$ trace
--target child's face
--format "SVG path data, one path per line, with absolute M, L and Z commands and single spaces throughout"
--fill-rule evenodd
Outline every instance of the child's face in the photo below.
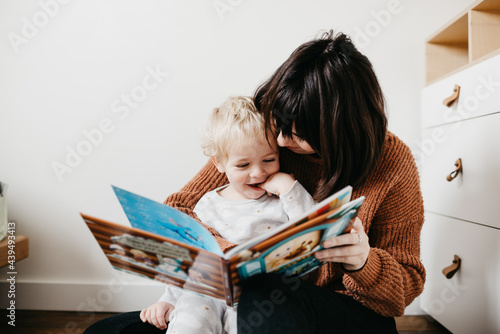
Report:
M 235 145 L 229 150 L 227 160 L 216 163 L 218 170 L 225 173 L 230 183 L 226 190 L 225 194 L 231 196 L 225 196 L 235 200 L 254 199 L 259 198 L 267 192 L 256 185 L 265 182 L 269 176 L 279 171 L 279 156 L 276 142 L 272 139 L 269 140 L 270 144 L 265 140 L 260 140 L 248 141 L 241 145 Z

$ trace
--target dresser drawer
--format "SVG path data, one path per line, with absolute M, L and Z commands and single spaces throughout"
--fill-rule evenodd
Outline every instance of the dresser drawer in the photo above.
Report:
M 437 320 L 455 334 L 487 333 L 500 333 L 500 230 L 473 224 L 434 214 L 426 213 L 426 218 L 422 232 L 422 260 L 427 272 L 427 277 L 420 303 L 421 308 Z M 441 271 L 452 264 L 455 255 L 461 258 L 461 267 L 450 280 Z
M 500 228 L 500 112 L 491 115 L 428 129 L 423 131 L 422 149 L 424 153 L 421 171 L 422 189 L 425 209 L 437 213 L 494 227 Z M 445 178 L 455 169 L 455 163 L 458 158 L 462 160 L 463 172 L 450 182 Z
M 500 55 L 477 64 L 460 72 L 428 86 L 422 91 L 422 127 L 427 128 L 433 126 L 457 121 L 500 111 Z M 443 105 L 443 100 L 452 94 L 455 84 L 460 86 L 460 93 L 458 101 L 453 107 L 449 108 Z

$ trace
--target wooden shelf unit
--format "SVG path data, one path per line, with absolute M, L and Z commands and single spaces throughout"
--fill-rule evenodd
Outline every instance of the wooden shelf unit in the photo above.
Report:
M 426 82 L 429 84 L 479 61 L 481 61 L 498 53 L 500 49 L 500 0 L 480 0 L 475 3 L 457 16 L 432 36 L 426 42 Z
M 495 90 L 500 68 L 500 0 L 477 1 L 458 15 L 430 38 L 427 42 L 427 84 L 422 93 L 422 143 L 431 143 L 432 147 L 421 156 L 420 175 L 422 193 L 425 205 L 425 220 L 421 235 L 421 258 L 426 271 L 425 287 L 420 297 L 420 308 L 455 334 L 484 333 L 500 333 L 500 247 L 500 207 L 496 201 L 500 180 L 497 176 L 500 163 L 500 94 Z M 460 268 L 451 275 L 442 271 L 458 262 L 457 256 L 460 260 Z M 461 94 L 452 106 L 442 102 L 448 100 L 452 92 Z M 460 173 L 453 174 L 459 158 L 463 167 Z M 448 179 L 452 173 L 457 179 Z M 453 89 L 457 86 L 461 87 L 459 91 Z

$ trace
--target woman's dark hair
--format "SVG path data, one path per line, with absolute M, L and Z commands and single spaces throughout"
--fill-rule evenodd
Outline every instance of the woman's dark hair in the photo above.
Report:
M 355 187 L 364 181 L 377 162 L 382 151 L 387 129 L 387 119 L 385 113 L 385 103 L 383 95 L 370 61 L 356 49 L 349 37 L 341 33 L 334 35 L 333 31 L 329 31 L 320 38 L 305 43 L 298 47 L 270 78 L 257 89 L 254 98 L 257 108 L 264 114 L 267 131 L 281 131 L 283 136 L 288 137 L 295 135 L 307 142 L 324 161 L 323 174 L 314 195 L 315 200 L 320 201 L 349 184 Z M 295 130 L 292 135 L 292 128 L 295 123 Z

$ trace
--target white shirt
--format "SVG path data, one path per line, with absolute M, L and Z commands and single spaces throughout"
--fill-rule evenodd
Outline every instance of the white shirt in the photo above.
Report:
M 217 194 L 228 185 L 216 189 L 205 194 L 195 206 L 194 211 L 200 220 L 207 225 L 216 229 L 223 238 L 233 243 L 237 244 L 251 239 L 276 227 L 295 218 L 313 206 L 314 202 L 312 198 L 299 182 L 295 181 L 290 190 L 279 197 L 264 195 L 257 199 L 240 200 L 236 201 L 226 199 Z

